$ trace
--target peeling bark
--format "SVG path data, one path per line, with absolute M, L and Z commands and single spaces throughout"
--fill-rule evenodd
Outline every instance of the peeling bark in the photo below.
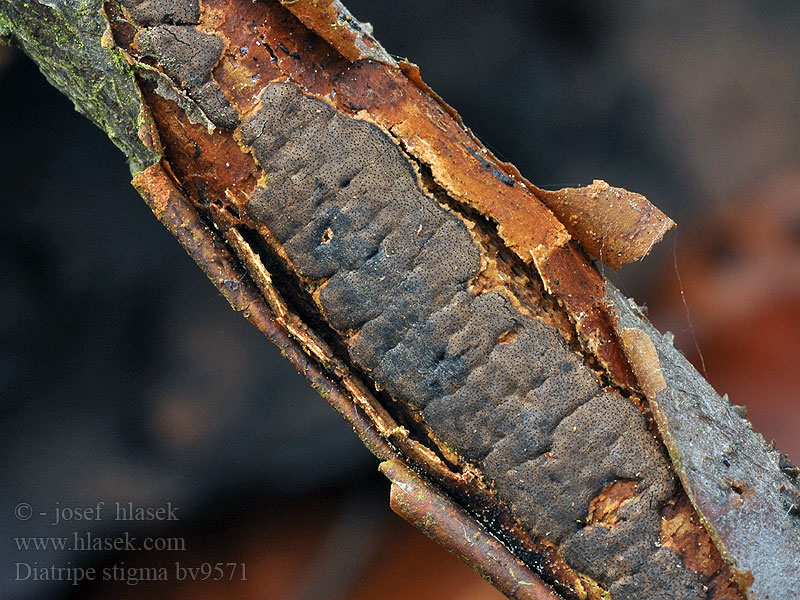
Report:
M 525 565 L 460 507 L 445 496 L 437 493 L 435 489 L 420 476 L 409 469 L 401 460 L 381 462 L 380 469 L 392 482 L 390 502 L 391 509 L 421 530 L 432 539 L 454 553 L 509 598 L 516 600 L 557 600 L 561 598 Z
M 548 191 L 533 187 L 536 194 L 558 218 L 574 238 L 580 241 L 585 250 L 613 269 L 617 269 L 627 263 L 639 260 L 648 254 L 652 248 L 675 223 L 649 202 L 644 196 L 619 188 L 610 187 L 605 181 L 595 180 L 592 185 L 581 188 L 566 188 L 556 191 Z
M 450 108 L 423 83 L 414 64 L 395 61 L 337 1 L 142 0 L 27 3 L 19 0 L 0 5 L 0 33 L 8 35 L 39 63 L 44 73 L 127 153 L 138 188 L 156 215 L 196 261 L 231 304 L 283 350 L 289 360 L 351 424 L 394 482 L 393 505 L 513 597 L 554 597 L 549 584 L 565 598 L 773 599 L 799 593 L 797 481 L 760 439 L 598 273 L 583 249 L 616 266 L 644 255 L 673 223 L 640 196 L 596 183 L 590 188 L 545 193 L 485 149 Z M 456 523 L 474 531 L 472 546 L 452 536 Z M 421 505 L 402 492 L 425 490 Z M 782 554 L 766 560 L 768 548 Z
M 740 410 L 718 395 L 673 346 L 670 338 L 663 336 L 609 283 L 609 299 L 617 309 L 622 327 L 648 338 L 650 369 L 658 369 L 661 385 L 651 387 L 648 397 L 651 409 L 678 475 L 708 534 L 720 550 L 724 559 L 731 564 L 740 587 L 751 598 L 800 597 L 800 524 L 785 496 L 798 488 L 795 471 L 781 469 L 781 454 L 767 443 L 752 427 Z

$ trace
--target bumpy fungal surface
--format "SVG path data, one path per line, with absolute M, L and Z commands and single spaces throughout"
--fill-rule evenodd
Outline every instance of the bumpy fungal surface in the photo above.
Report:
M 143 30 L 137 35 L 136 40 L 139 49 L 144 55 L 154 57 L 164 70 L 166 74 L 194 100 L 211 122 L 215 125 L 228 130 L 235 128 L 239 121 L 237 113 L 225 96 L 221 89 L 211 78 L 211 72 L 219 60 L 224 48 L 224 43 L 221 37 L 201 32 L 189 26 L 160 24 Z
M 705 595 L 697 574 L 680 566 L 681 558 L 672 550 L 658 547 L 661 508 L 677 491 L 666 459 L 637 407 L 616 393 L 604 390 L 595 376 L 552 326 L 519 311 L 504 293 L 496 290 L 475 294 L 467 286 L 481 267 L 481 253 L 464 222 L 422 191 L 410 161 L 387 135 L 370 123 L 339 114 L 322 101 L 305 95 L 293 84 L 273 83 L 264 88 L 259 109 L 242 124 L 241 135 L 264 170 L 265 184 L 256 190 L 247 207 L 252 217 L 266 224 L 283 246 L 298 273 L 317 288 L 317 305 L 328 322 L 343 335 L 353 362 L 398 401 L 421 413 L 439 441 L 479 466 L 516 517 L 537 536 L 556 544 L 568 564 L 604 584 L 615 598 L 643 599 L 657 597 L 691 600 Z M 620 507 L 615 524 L 587 524 L 590 504 L 606 485 L 617 480 L 634 480 L 639 493 Z

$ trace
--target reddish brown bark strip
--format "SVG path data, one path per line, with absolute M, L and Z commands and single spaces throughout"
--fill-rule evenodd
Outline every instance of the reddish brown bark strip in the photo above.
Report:
M 314 31 L 339 51 L 342 56 L 353 62 L 365 59 L 371 59 L 395 66 L 395 61 L 372 36 L 371 26 L 367 23 L 361 23 L 354 18 L 343 4 L 337 0 L 280 0 L 282 5 L 294 13 L 310 30 Z
M 406 467 L 400 460 L 382 462 L 379 469 L 392 481 L 390 505 L 392 510 L 454 554 L 509 598 L 516 600 L 561 600 L 555 592 L 462 509 L 452 501 L 436 491 L 421 477 Z

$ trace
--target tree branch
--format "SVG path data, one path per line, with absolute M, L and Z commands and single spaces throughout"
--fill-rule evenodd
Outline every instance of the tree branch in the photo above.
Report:
M 597 182 L 594 187 L 547 194 L 524 179 L 514 167 L 498 160 L 465 128 L 457 114 L 423 83 L 414 64 L 395 61 L 337 1 L 124 0 L 120 2 L 12 1 L 0 5 L 0 32 L 24 49 L 50 79 L 127 154 L 136 186 L 152 209 L 233 306 L 282 349 L 287 358 L 350 423 L 393 481 L 393 507 L 474 566 L 510 597 L 554 597 L 534 571 L 565 598 L 773 598 L 800 595 L 797 471 L 779 457 L 597 271 L 584 249 L 615 266 L 644 255 L 672 223 L 641 197 Z M 453 533 L 462 526 L 473 532 L 471 545 Z M 628 213 L 613 204 L 619 198 L 635 199 Z

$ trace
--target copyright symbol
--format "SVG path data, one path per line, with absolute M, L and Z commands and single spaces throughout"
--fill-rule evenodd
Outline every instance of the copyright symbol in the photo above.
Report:
M 18 504 L 14 509 L 14 514 L 17 519 L 22 521 L 30 519 L 32 515 L 32 508 L 30 504 L 22 502 Z

